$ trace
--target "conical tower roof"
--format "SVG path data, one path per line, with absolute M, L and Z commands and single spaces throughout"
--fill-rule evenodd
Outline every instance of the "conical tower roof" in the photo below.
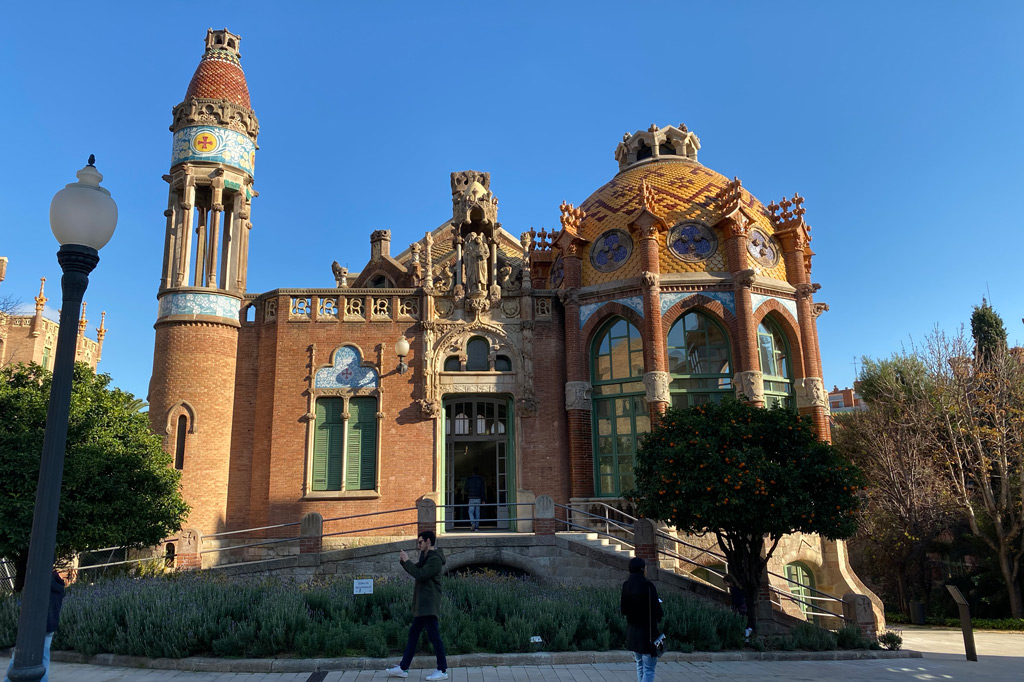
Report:
M 240 64 L 240 54 L 239 49 L 240 37 L 227 31 L 208 29 L 206 41 L 206 50 L 192 78 L 185 95 L 184 101 L 194 98 L 205 99 L 222 99 L 246 108 L 251 108 L 248 86 Z

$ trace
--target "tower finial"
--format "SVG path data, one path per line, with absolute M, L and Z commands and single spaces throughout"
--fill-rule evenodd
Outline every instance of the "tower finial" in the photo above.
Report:
M 94 167 L 95 163 L 95 156 L 94 154 L 90 154 L 89 156 L 87 165 L 91 167 Z
M 86 314 L 86 310 L 87 302 L 83 301 L 81 309 L 81 315 L 79 323 L 79 334 L 84 335 L 85 330 L 87 323 Z

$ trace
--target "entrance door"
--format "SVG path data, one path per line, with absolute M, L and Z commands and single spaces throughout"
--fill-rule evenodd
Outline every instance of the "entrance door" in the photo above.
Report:
M 445 400 L 445 505 L 467 505 L 466 481 L 474 472 L 484 478 L 486 491 L 480 513 L 480 528 L 485 529 L 509 529 L 515 515 L 510 503 L 511 480 L 509 451 L 511 439 L 511 411 L 506 399 L 465 397 Z M 445 527 L 447 531 L 470 529 L 468 508 L 447 509 Z

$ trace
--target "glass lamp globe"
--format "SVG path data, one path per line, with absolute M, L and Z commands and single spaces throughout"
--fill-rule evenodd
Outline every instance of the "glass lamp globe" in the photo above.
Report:
M 408 341 L 404 335 L 395 343 L 395 349 L 396 355 L 400 357 L 404 357 L 408 355 L 410 350 L 410 345 Z
M 118 214 L 117 207 L 109 192 L 99 184 L 103 177 L 92 164 L 94 158 L 90 156 L 90 164 L 77 172 L 78 182 L 68 184 L 54 196 L 50 208 L 50 224 L 54 235 L 62 246 L 72 244 L 83 245 L 98 250 L 105 246 L 110 239 L 116 226 Z

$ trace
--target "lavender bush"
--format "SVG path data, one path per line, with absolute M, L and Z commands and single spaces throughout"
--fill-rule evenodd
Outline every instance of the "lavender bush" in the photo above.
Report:
M 376 580 L 373 595 L 353 595 L 351 578 L 343 577 L 302 582 L 278 578 L 228 578 L 208 573 L 181 573 L 147 578 L 119 577 L 91 584 L 76 584 L 69 586 L 54 647 L 92 655 L 105 652 L 143 656 L 179 658 L 194 655 L 233 657 L 330 657 L 360 655 L 383 657 L 402 651 L 411 617 L 411 580 Z M 443 578 L 442 631 L 449 653 L 532 651 L 539 647 L 529 643 L 533 635 L 544 639 L 539 649 L 550 651 L 619 649 L 625 645 L 625 620 L 618 614 L 619 589 L 584 586 L 554 586 L 514 578 L 487 575 Z M 715 605 L 668 595 L 664 604 L 670 650 L 713 650 L 742 647 L 744 618 Z M 14 644 L 18 605 L 13 597 L 0 598 L 0 646 Z

